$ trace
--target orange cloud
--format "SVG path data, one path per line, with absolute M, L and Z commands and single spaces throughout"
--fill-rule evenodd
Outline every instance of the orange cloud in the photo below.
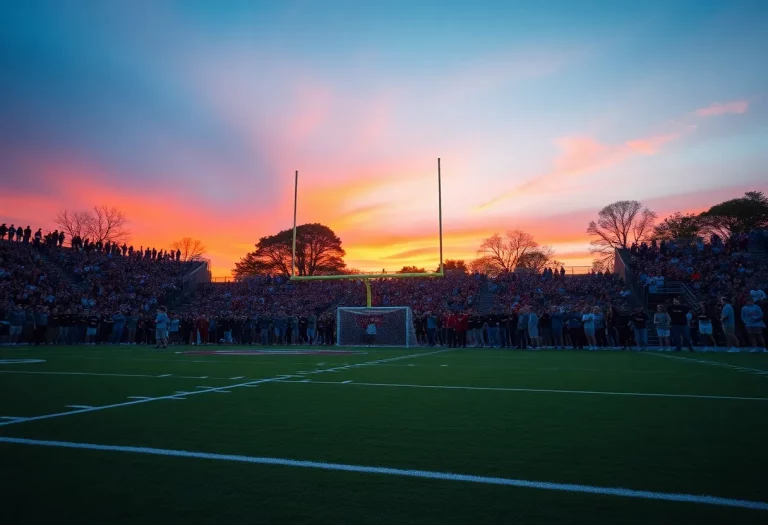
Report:
M 727 114 L 744 114 L 748 109 L 749 105 L 749 101 L 741 99 L 743 100 L 736 100 L 723 103 L 713 103 L 706 107 L 695 110 L 695 115 L 702 117 L 717 116 Z

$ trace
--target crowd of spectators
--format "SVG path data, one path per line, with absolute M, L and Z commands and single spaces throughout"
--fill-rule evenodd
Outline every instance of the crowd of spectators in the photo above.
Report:
M 119 339 L 124 342 L 153 342 L 154 309 L 174 298 L 181 288 L 181 278 L 195 263 L 180 262 L 180 252 L 128 247 L 124 244 L 94 242 L 77 237 L 71 238 L 70 247 L 64 247 L 65 233 L 56 231 L 43 234 L 42 228 L 33 233 L 30 227 L 23 228 L 1 224 L 0 232 L 0 335 L 7 336 L 10 343 L 23 342 L 41 344 L 85 342 L 93 323 L 97 324 L 94 342 Z M 132 339 L 127 328 L 119 337 L 113 336 L 113 323 L 127 317 L 132 320 L 121 324 L 131 328 Z
M 717 235 L 684 242 L 669 241 L 635 244 L 630 248 L 630 269 L 642 294 L 660 294 L 668 289 L 671 283 L 678 282 L 685 284 L 695 296 L 694 304 L 688 304 L 688 328 L 691 344 L 696 345 L 698 339 L 706 345 L 712 347 L 716 340 L 734 350 L 739 346 L 759 345 L 751 340 L 748 322 L 742 319 L 742 309 L 751 303 L 763 312 L 768 305 L 765 291 L 768 286 L 768 261 L 764 254 L 756 255 L 748 250 L 755 240 L 762 241 L 765 233 L 761 231 L 748 235 L 738 235 L 724 241 Z M 734 340 L 727 340 L 727 331 L 723 326 L 724 304 L 731 304 L 734 311 L 731 319 L 735 325 Z M 701 322 L 714 324 L 714 337 L 710 339 L 707 327 L 703 333 L 699 328 Z M 662 312 L 657 312 L 657 317 L 663 318 Z M 765 327 L 762 318 L 758 323 Z
M 171 343 L 304 344 L 334 344 L 337 306 L 364 306 L 367 289 L 361 279 L 297 282 L 281 277 L 253 277 L 230 283 L 211 283 L 201 286 L 191 300 L 173 309 L 168 322 L 158 326 L 154 311 L 174 298 L 191 263 L 179 261 L 181 253 L 73 238 L 64 248 L 65 234 L 0 225 L 0 315 L 12 344 L 21 341 L 38 344 L 75 343 L 154 344 L 158 330 L 166 329 Z M 646 348 L 648 327 L 656 327 L 664 345 L 691 346 L 699 339 L 714 347 L 716 335 L 728 336 L 725 327 L 711 334 L 698 328 L 704 323 L 723 324 L 723 297 L 733 298 L 734 318 L 742 329 L 741 340 L 750 343 L 753 330 L 741 316 L 744 306 L 750 320 L 765 305 L 768 262 L 750 254 L 747 247 L 756 240 L 756 235 L 735 237 L 725 242 L 716 236 L 687 243 L 669 242 L 633 245 L 630 268 L 639 286 L 650 291 L 670 281 L 685 281 L 701 298 L 701 304 L 686 311 L 685 331 L 674 332 L 680 316 L 668 320 L 666 308 L 651 318 L 641 309 L 629 309 L 630 293 L 624 282 L 608 272 L 569 276 L 558 270 L 506 273 L 492 279 L 480 274 L 450 272 L 443 278 L 376 279 L 372 284 L 372 306 L 410 306 L 417 340 L 422 345 L 535 348 Z M 664 335 L 669 327 L 672 334 L 670 341 Z

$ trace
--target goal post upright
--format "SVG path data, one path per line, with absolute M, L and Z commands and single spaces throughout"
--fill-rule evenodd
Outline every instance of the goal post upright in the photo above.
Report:
M 294 207 L 293 226 L 292 254 L 291 278 L 295 277 L 295 267 L 296 249 L 297 227 L 297 207 L 298 185 L 298 170 L 296 170 L 295 175 Z
M 371 307 L 372 301 L 370 279 L 393 279 L 439 277 L 444 277 L 443 244 L 442 209 L 441 164 L 441 159 L 438 157 L 437 168 L 438 205 L 439 249 L 439 265 L 436 272 L 387 273 L 347 274 L 323 275 L 297 275 L 296 262 L 297 230 L 298 177 L 298 170 L 295 171 L 294 188 L 294 205 L 292 250 L 291 271 L 290 280 L 295 281 L 330 280 L 357 279 L 362 280 L 366 288 L 366 301 L 367 307 Z
M 442 223 L 442 206 L 441 183 L 441 159 L 438 157 L 438 200 L 439 222 L 439 269 L 438 273 L 442 274 L 444 273 L 443 262 L 443 246 Z

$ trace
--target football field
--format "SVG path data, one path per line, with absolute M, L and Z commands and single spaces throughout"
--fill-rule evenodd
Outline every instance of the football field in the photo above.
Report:
M 388 349 L 283 348 L 265 352 L 259 347 L 177 347 L 162 351 L 138 347 L 2 347 L 0 356 L 0 523 L 187 524 L 318 523 L 383 524 L 748 523 L 768 523 L 768 360 L 767 354 L 592 352 L 418 348 Z

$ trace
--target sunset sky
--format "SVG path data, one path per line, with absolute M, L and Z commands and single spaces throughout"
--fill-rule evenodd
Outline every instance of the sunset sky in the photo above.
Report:
M 437 158 L 442 157 L 445 257 L 471 260 L 483 237 L 509 229 L 523 229 L 556 250 L 557 258 L 573 266 L 590 264 L 585 228 L 601 206 L 620 199 L 639 199 L 663 216 L 675 210 L 698 211 L 748 190 L 768 190 L 768 1 L 513 1 L 507 2 L 393 1 L 205 1 L 56 1 L 2 2 L 0 20 L 0 222 L 51 229 L 58 209 L 81 210 L 101 203 L 123 208 L 129 217 L 133 244 L 161 248 L 186 235 L 204 241 L 216 276 L 225 276 L 260 237 L 292 226 L 294 170 L 300 173 L 298 221 L 328 223 L 342 238 L 350 268 L 394 271 L 406 264 L 437 267 Z

